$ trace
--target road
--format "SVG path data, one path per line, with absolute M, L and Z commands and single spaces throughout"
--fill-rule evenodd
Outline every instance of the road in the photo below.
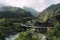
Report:
M 35 28 L 55 28 L 53 27 L 44 27 L 32 26 L 34 25 L 30 26 L 22 24 L 20 25 L 24 27 Z
M 41 38 L 41 40 L 46 40 L 46 36 L 44 34 L 38 33 L 39 38 Z

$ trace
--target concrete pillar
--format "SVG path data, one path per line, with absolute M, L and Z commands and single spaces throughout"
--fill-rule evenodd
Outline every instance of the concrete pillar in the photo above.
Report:
M 42 29 L 41 27 L 41 31 L 42 33 Z

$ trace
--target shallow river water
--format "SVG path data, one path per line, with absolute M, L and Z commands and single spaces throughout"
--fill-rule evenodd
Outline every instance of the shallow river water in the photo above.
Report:
M 15 40 L 17 37 L 18 39 L 19 33 L 15 35 L 10 35 L 10 36 L 5 38 L 5 40 Z

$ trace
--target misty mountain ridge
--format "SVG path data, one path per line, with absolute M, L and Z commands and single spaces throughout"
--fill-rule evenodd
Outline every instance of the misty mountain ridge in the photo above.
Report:
M 0 12 L 2 8 L 2 7 L 6 5 L 0 4 Z
M 5 6 L 2 4 L 0 4 L 0 7 Z
M 33 9 L 34 8 L 24 6 L 23 9 L 25 9 L 27 11 L 31 12 L 32 15 L 36 17 L 38 17 L 39 14 L 40 13 Z
M 2 6 L 0 9 L 0 17 L 7 18 L 11 18 L 18 17 L 16 18 L 27 17 L 33 17 L 33 15 L 29 12 L 19 7 L 6 6 Z
M 15 11 L 19 9 L 21 9 L 25 10 L 29 12 L 31 12 L 32 15 L 36 17 L 39 15 L 39 12 L 38 12 L 32 8 L 24 6 L 23 8 L 17 7 L 8 6 L 1 4 L 0 5 L 0 11 Z

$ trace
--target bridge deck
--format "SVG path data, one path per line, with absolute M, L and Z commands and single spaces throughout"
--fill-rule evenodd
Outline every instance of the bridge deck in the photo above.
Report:
M 43 27 L 33 26 L 21 25 L 21 26 L 29 28 L 56 28 L 54 27 Z

